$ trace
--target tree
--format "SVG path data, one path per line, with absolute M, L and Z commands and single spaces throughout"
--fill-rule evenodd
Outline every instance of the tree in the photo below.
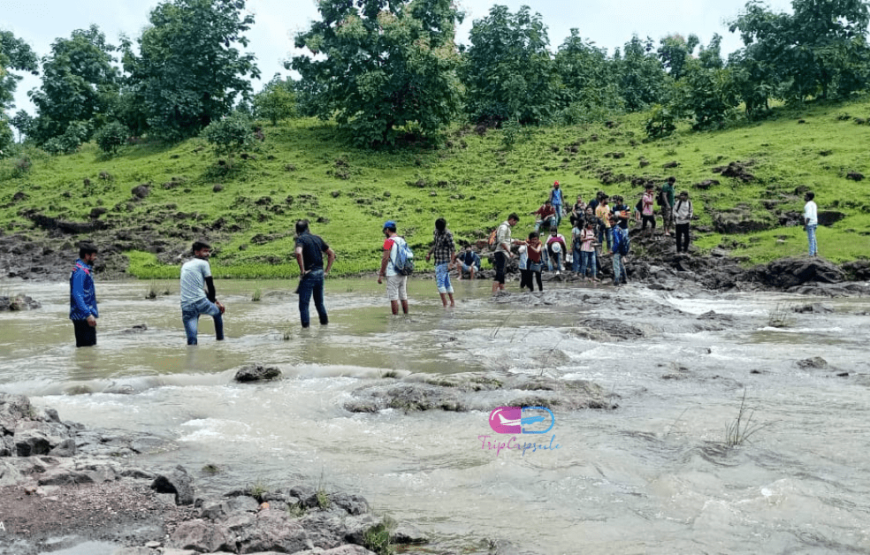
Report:
M 591 115 L 604 117 L 624 111 L 624 102 L 619 93 L 617 76 L 615 70 L 616 64 L 607 58 L 606 50 L 582 39 L 577 29 L 571 29 L 571 34 L 559 48 L 555 58 L 555 65 L 561 81 L 564 86 L 571 105 L 562 113 L 566 123 L 579 123 L 579 120 L 589 120 Z
M 201 137 L 213 146 L 216 155 L 226 155 L 228 159 L 225 163 L 225 169 L 232 169 L 235 155 L 253 146 L 255 142 L 255 136 L 250 119 L 242 113 L 237 112 L 211 123 L 201 131 Z
M 672 111 L 686 115 L 691 115 L 695 120 L 693 126 L 695 130 L 709 129 L 723 126 L 730 111 L 737 106 L 740 100 L 739 89 L 733 78 L 730 68 L 724 69 L 711 69 L 704 67 L 699 60 L 692 59 L 685 63 L 683 77 L 676 85 L 674 104 Z
M 472 121 L 497 123 L 516 118 L 521 124 L 536 124 L 551 118 L 560 106 L 560 82 L 554 61 L 548 49 L 549 42 L 546 27 L 537 13 L 532 15 L 528 6 L 523 6 L 513 15 L 505 5 L 494 5 L 486 18 L 475 21 L 470 33 L 471 46 L 467 52 L 463 69 L 463 80 L 466 86 L 466 108 Z
M 728 26 L 731 32 L 739 31 L 745 47 L 736 58 L 753 61 L 758 66 L 770 70 L 771 85 L 781 84 L 779 94 L 787 100 L 801 102 L 812 95 L 822 98 L 833 96 L 843 97 L 867 86 L 867 62 L 868 58 L 866 38 L 870 12 L 866 0 L 792 0 L 793 14 L 771 12 L 768 7 L 757 0 L 746 3 L 744 11 Z
M 322 20 L 313 23 L 310 29 L 296 36 L 296 48 L 307 48 L 312 55 L 297 56 L 286 66 L 300 72 L 304 89 L 317 94 L 306 94 L 306 108 L 322 119 L 334 117 L 342 128 L 351 130 L 357 143 L 373 146 L 391 144 L 403 133 L 412 132 L 430 138 L 453 119 L 460 106 L 460 87 L 456 72 L 460 59 L 454 41 L 456 24 L 462 20 L 462 15 L 450 0 L 358 0 L 354 3 L 346 0 L 321 0 L 318 5 Z M 312 57 L 322 53 L 322 59 Z
M 12 103 L 17 84 L 22 77 L 11 72 L 16 71 L 28 71 L 37 75 L 38 63 L 37 57 L 28 44 L 14 36 L 10 31 L 0 31 L 0 157 L 9 152 L 9 148 L 14 140 L 9 125 L 9 118 L 6 111 L 14 107 Z
M 653 52 L 654 42 L 648 37 L 644 43 L 635 34 L 630 41 L 624 45 L 624 54 L 620 58 L 617 52 L 614 56 L 619 83 L 620 96 L 624 97 L 626 109 L 630 111 L 641 111 L 653 104 L 667 104 L 668 87 L 667 76 L 660 61 Z
M 277 73 L 270 82 L 266 84 L 262 90 L 253 97 L 254 116 L 261 119 L 268 119 L 274 125 L 280 120 L 296 116 L 296 96 L 292 79 L 283 80 Z
M 129 129 L 124 125 L 117 121 L 108 124 L 95 133 L 94 139 L 101 150 L 109 154 L 115 154 L 121 146 L 123 146 L 130 135 Z
M 699 44 L 699 40 L 697 36 L 693 34 L 689 35 L 688 41 L 680 35 L 676 34 L 664 38 L 660 42 L 661 45 L 657 52 L 663 66 L 668 70 L 670 75 L 673 79 L 678 80 L 683 76 L 685 66 L 687 62 L 691 57 L 695 47 Z
M 246 97 L 252 90 L 249 78 L 258 78 L 260 74 L 253 54 L 239 52 L 235 45 L 248 46 L 248 40 L 243 34 L 255 22 L 252 15 L 243 15 L 245 0 L 172 0 L 160 4 L 149 14 L 150 25 L 138 39 L 139 55 L 134 54 L 130 40 L 123 40 L 123 66 L 130 75 L 128 86 L 132 95 L 141 99 L 143 111 L 152 134 L 168 140 L 176 140 L 195 135 L 212 121 L 230 113 L 239 95 Z
M 73 31 L 69 39 L 59 37 L 52 45 L 50 54 L 42 59 L 43 75 L 42 86 L 27 93 L 37 109 L 37 115 L 30 128 L 30 135 L 40 146 L 52 138 L 63 136 L 71 122 L 83 122 L 92 131 L 103 125 L 110 117 L 111 106 L 117 100 L 119 77 L 112 53 L 117 49 L 106 42 L 105 36 L 95 24 L 88 29 Z M 71 134 L 75 136 L 79 135 L 80 128 Z M 90 133 L 84 139 L 90 138 Z

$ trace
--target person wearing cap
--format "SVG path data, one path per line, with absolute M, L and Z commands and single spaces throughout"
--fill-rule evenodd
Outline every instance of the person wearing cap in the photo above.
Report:
M 555 181 L 549 195 L 549 200 L 555 211 L 556 217 L 556 226 L 560 225 L 563 213 L 562 210 L 564 204 L 563 199 L 563 191 L 561 190 L 559 181 Z
M 558 229 L 554 227 L 550 231 L 550 236 L 547 240 L 548 267 L 548 271 L 555 271 L 555 275 L 560 275 L 561 271 L 562 261 L 564 258 L 564 253 L 568 250 L 563 235 L 558 233 Z
M 407 276 L 398 273 L 393 262 L 394 256 L 393 251 L 405 243 L 405 239 L 397 235 L 397 224 L 389 219 L 384 225 L 383 232 L 385 236 L 381 266 L 377 281 L 380 285 L 385 277 L 387 282 L 387 296 L 391 304 L 392 315 L 398 315 L 400 302 L 403 313 L 407 315 L 409 310 L 407 291 Z
M 682 191 L 675 203 L 674 210 L 674 218 L 676 226 L 676 245 L 677 253 L 684 252 L 688 252 L 690 238 L 689 233 L 690 222 L 693 216 L 693 208 L 692 203 L 689 199 L 688 191 Z

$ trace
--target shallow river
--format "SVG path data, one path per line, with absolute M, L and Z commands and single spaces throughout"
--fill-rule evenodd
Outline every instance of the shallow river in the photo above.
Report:
M 175 281 L 156 285 L 170 294 L 146 301 L 147 283 L 98 283 L 101 314 L 97 348 L 76 350 L 67 314 L 68 285 L 0 282 L 1 294 L 24 292 L 43 303 L 41 310 L 0 314 L 0 390 L 30 395 L 35 404 L 57 408 L 62 418 L 97 427 L 146 431 L 172 438 L 178 449 L 144 456 L 151 463 L 182 463 L 195 474 L 199 491 L 222 490 L 244 484 L 280 485 L 300 480 L 366 496 L 376 511 L 412 523 L 452 546 L 472 545 L 485 554 L 491 540 L 507 540 L 523 551 L 542 553 L 816 553 L 870 552 L 870 410 L 868 350 L 870 299 L 825 300 L 833 314 L 790 314 L 787 328 L 768 328 L 769 313 L 819 300 L 770 294 L 718 295 L 694 290 L 668 293 L 631 285 L 625 289 L 565 287 L 545 294 L 546 304 L 492 302 L 487 282 L 458 282 L 456 310 L 442 310 L 432 281 L 411 282 L 412 316 L 391 317 L 382 290 L 371 281 L 331 280 L 326 287 L 330 326 L 300 330 L 292 282 L 262 282 L 263 300 L 251 302 L 256 283 L 218 281 L 219 295 L 227 305 L 225 342 L 215 343 L 210 320 L 201 321 L 199 347 L 186 348 Z M 390 371 L 438 373 L 477 371 L 538 374 L 595 381 L 615 396 L 617 410 L 555 411 L 555 450 L 529 453 L 485 451 L 478 436 L 489 434 L 488 411 L 352 414 L 342 408 L 352 391 Z M 588 318 L 621 319 L 645 331 L 645 337 L 626 341 L 596 342 L 572 332 Z M 726 426 L 737 417 L 744 394 L 754 421 L 764 426 L 747 443 L 731 448 L 724 445 Z M 264 385 L 234 384 L 233 368 L 252 361 L 277 364 L 285 379 Z M 696 316 L 711 310 L 734 318 L 718 331 L 704 331 Z M 829 369 L 800 369 L 796 361 L 823 356 Z M 215 463 L 224 471 L 211 478 L 198 469 Z M 136 324 L 147 324 L 144 334 L 123 333 Z

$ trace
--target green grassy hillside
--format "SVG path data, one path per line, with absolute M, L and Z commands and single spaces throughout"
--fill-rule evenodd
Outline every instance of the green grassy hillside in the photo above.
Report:
M 459 240 L 481 239 L 513 210 L 524 216 L 514 236 L 527 234 L 534 222 L 528 214 L 545 199 L 552 182 L 559 179 L 570 201 L 580 192 L 587 200 L 599 189 L 633 199 L 641 195 L 643 179 L 677 178 L 677 190 L 689 189 L 701 220 L 696 225 L 710 230 L 697 236 L 697 245 L 707 250 L 721 244 L 751 263 L 804 253 L 806 239 L 800 227 L 780 227 L 779 213 L 802 210 L 803 200 L 793 193 L 800 185 L 815 189 L 820 210 L 842 211 L 846 218 L 819 231 L 820 254 L 839 263 L 870 254 L 870 186 L 846 178 L 851 171 L 870 176 L 870 126 L 855 119 L 870 117 L 870 99 L 842 105 L 815 105 L 799 111 L 782 109 L 771 119 L 716 132 L 694 133 L 685 126 L 668 139 L 644 143 L 643 113 L 619 118 L 613 124 L 530 129 L 506 152 L 500 130 L 490 130 L 481 135 L 469 127 L 454 129 L 441 149 L 376 152 L 353 150 L 332 125 L 312 120 L 298 120 L 265 127 L 266 139 L 247 160 L 237 160 L 233 170 L 225 174 L 207 145 L 197 138 L 172 147 L 134 146 L 113 157 L 106 157 L 90 144 L 74 155 L 52 157 L 33 150 L 29 171 L 15 170 L 19 157 L 0 162 L 0 223 L 5 233 L 43 234 L 26 215 L 29 210 L 67 221 L 87 222 L 95 206 L 107 209 L 99 218 L 110 227 L 97 234 L 158 236 L 172 245 L 157 257 L 143 241 L 118 241 L 135 249 L 129 253 L 131 274 L 144 278 L 177 276 L 177 256 L 197 235 L 213 238 L 218 251 L 212 262 L 217 275 L 232 277 L 288 277 L 297 272 L 292 259 L 294 220 L 311 218 L 313 231 L 327 239 L 339 255 L 335 272 L 349 274 L 377 268 L 383 220 L 394 219 L 416 250 L 426 252 L 436 217 L 444 216 Z M 724 236 L 712 230 L 717 216 L 762 231 Z M 717 175 L 713 170 L 739 160 L 755 178 L 748 182 Z M 145 199 L 133 199 L 132 188 L 150 182 L 150 192 Z M 712 178 L 721 182 L 705 190 L 692 185 Z M 70 243 L 87 237 L 70 235 Z

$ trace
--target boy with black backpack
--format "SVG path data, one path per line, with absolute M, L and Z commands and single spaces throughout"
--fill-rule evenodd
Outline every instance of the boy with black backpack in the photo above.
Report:
M 622 284 L 626 284 L 628 280 L 624 262 L 624 257 L 629 253 L 630 245 L 628 230 L 618 225 L 618 217 L 612 213 L 611 217 L 613 232 L 613 239 L 612 246 L 613 260 L 614 286 L 619 286 L 622 278 Z

